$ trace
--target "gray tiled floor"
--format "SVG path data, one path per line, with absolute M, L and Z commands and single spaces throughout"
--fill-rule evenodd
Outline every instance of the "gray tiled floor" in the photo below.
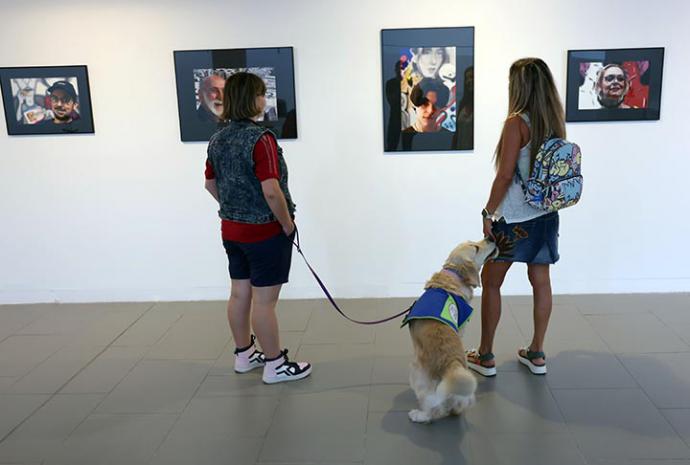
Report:
M 224 302 L 199 302 L 0 306 L 0 465 L 122 464 L 133 465 L 232 465 L 459 464 L 690 465 L 690 294 L 684 294 L 556 296 L 546 347 L 550 373 L 544 377 L 532 376 L 514 360 L 514 351 L 529 340 L 532 330 L 531 297 L 506 297 L 495 349 L 500 374 L 494 379 L 479 379 L 478 403 L 461 417 L 445 419 L 433 425 L 411 424 L 406 413 L 417 403 L 406 382 L 412 349 L 407 332 L 394 322 L 372 327 L 359 326 L 341 319 L 323 300 L 297 300 L 280 302 L 281 339 L 293 357 L 312 361 L 315 368 L 311 378 L 287 385 L 262 385 L 259 371 L 238 376 L 232 369 L 234 345 L 227 328 Z M 342 308 L 355 318 L 376 319 L 404 309 L 413 299 L 342 300 Z M 479 315 L 469 323 L 464 341 L 469 348 L 479 343 Z

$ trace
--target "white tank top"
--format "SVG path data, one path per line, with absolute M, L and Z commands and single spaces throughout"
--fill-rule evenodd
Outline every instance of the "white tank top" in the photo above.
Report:
M 523 190 L 516 173 L 502 201 L 496 211 L 496 215 L 504 217 L 506 223 L 516 223 L 526 221 L 547 214 L 548 212 L 537 209 L 527 204 Z M 519 168 L 520 175 L 524 183 L 528 177 L 530 172 L 530 153 L 531 141 L 520 149 L 517 163 Z M 525 114 L 520 114 L 520 116 L 531 130 L 529 117 Z

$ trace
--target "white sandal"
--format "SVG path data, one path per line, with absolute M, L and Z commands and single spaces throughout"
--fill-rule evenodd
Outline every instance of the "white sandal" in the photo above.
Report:
M 497 372 L 495 366 L 487 367 L 480 363 L 483 362 L 494 360 L 495 358 L 494 354 L 490 352 L 485 354 L 480 354 L 477 349 L 472 349 L 466 352 L 467 363 L 469 368 L 483 376 L 487 377 L 491 377 L 495 376 Z M 472 362 L 470 358 L 471 357 L 479 361 L 479 363 Z
M 539 375 L 543 375 L 547 373 L 546 362 L 540 365 L 533 362 L 534 359 L 542 358 L 545 360 L 546 358 L 544 352 L 538 351 L 532 351 L 527 347 L 523 347 L 518 352 L 518 361 L 522 364 L 528 367 L 532 374 Z M 524 357 L 520 354 L 523 350 L 526 356 Z

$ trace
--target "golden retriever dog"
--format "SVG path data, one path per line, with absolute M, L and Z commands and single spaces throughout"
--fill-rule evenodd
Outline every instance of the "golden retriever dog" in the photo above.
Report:
M 419 408 L 410 411 L 408 415 L 413 422 L 427 423 L 453 414 L 457 415 L 475 402 L 476 378 L 468 369 L 464 347 L 461 338 L 462 328 L 472 311 L 468 304 L 472 298 L 474 289 L 480 285 L 479 270 L 487 260 L 495 258 L 499 252 L 496 245 L 488 239 L 477 242 L 466 242 L 459 245 L 451 252 L 441 271 L 434 273 L 425 286 L 425 293 L 411 308 L 403 324 L 408 324 L 415 355 L 410 371 L 410 384 L 417 397 Z M 425 315 L 426 308 L 439 308 L 436 316 Z M 419 311 L 420 306 L 425 308 Z

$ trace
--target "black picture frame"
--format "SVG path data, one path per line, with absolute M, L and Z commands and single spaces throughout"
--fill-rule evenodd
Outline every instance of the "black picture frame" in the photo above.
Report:
M 0 85 L 8 135 L 29 135 L 94 133 L 94 126 L 87 65 L 70 65 L 62 66 L 0 67 Z M 58 106 L 54 107 L 54 101 Z
M 567 64 L 566 117 L 567 122 L 607 121 L 659 120 L 663 72 L 664 47 L 653 47 L 651 48 L 633 48 L 569 50 Z
M 298 135 L 297 126 L 293 47 L 266 47 L 254 48 L 174 51 L 175 68 L 181 141 L 185 142 L 194 141 L 208 141 L 212 134 L 226 124 L 218 118 L 222 107 L 222 91 L 219 99 L 215 99 L 226 78 L 238 71 L 248 71 L 260 75 L 267 85 L 267 106 L 263 121 L 258 121 L 261 125 L 270 129 L 281 139 L 296 139 Z M 210 90 L 202 95 L 202 86 Z
M 474 26 L 460 27 L 390 29 L 381 29 L 382 92 L 383 96 L 384 152 L 471 151 L 474 147 Z

